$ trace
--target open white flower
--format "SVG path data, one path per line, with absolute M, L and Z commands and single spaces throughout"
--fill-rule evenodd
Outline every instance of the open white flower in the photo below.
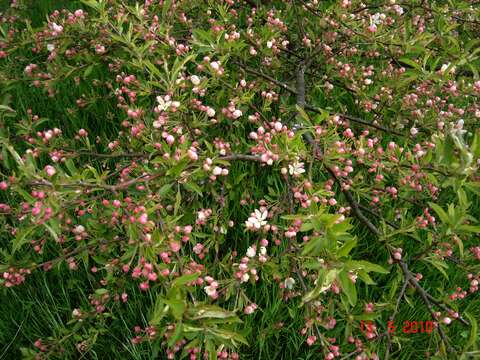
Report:
M 293 289 L 293 288 L 295 284 L 295 280 L 292 278 L 290 277 L 286 279 L 285 280 L 284 282 L 285 288 L 290 290 Z
M 83 233 L 84 231 L 85 233 L 85 227 L 82 225 L 77 225 L 73 230 L 72 232 L 77 235 L 79 235 Z
M 250 247 L 248 248 L 246 253 L 247 257 L 252 258 L 256 255 L 256 249 L 254 247 Z
M 268 211 L 266 210 L 262 212 L 260 210 L 256 209 L 254 213 L 251 214 L 251 215 L 246 222 L 246 227 L 249 229 L 257 230 L 261 228 L 263 226 L 267 224 L 266 220 L 268 215 Z
M 371 17 L 371 23 L 378 25 L 382 23 L 382 22 L 386 17 L 386 15 L 382 13 L 376 13 L 372 16 Z
M 171 105 L 171 101 L 169 100 L 165 101 L 165 99 L 161 96 L 157 96 L 156 101 L 157 99 L 158 104 L 158 108 L 160 111 L 164 111 L 168 109 Z
M 197 76 L 196 75 L 192 75 L 190 78 L 191 81 L 193 85 L 197 86 L 201 83 L 201 79 Z
M 205 285 L 204 290 L 208 296 L 214 296 L 216 293 L 216 288 L 212 286 L 206 286 Z
M 303 162 L 298 162 L 298 161 L 292 164 L 289 164 L 289 171 L 290 175 L 297 176 L 305 172 L 305 169 L 303 168 L 304 164 Z
M 443 64 L 439 72 L 443 75 L 446 71 L 451 65 L 450 61 L 449 63 Z M 456 67 L 454 66 L 452 66 L 449 71 L 450 74 L 454 74 L 456 71 Z

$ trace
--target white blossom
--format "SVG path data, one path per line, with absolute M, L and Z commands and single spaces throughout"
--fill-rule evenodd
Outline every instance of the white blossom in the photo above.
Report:
M 192 83 L 192 84 L 196 86 L 200 84 L 201 80 L 198 76 L 194 75 L 193 74 L 190 78 L 190 79 Z
M 242 116 L 242 114 L 243 114 L 241 110 L 237 109 L 238 110 L 235 110 L 232 114 L 234 118 L 235 119 L 236 119 Z
M 214 296 L 216 293 L 216 288 L 210 285 L 211 286 L 206 286 L 205 285 L 204 290 L 208 296 Z
M 261 227 L 267 224 L 266 220 L 268 215 L 268 211 L 266 210 L 262 212 L 260 210 L 256 209 L 254 213 L 251 214 L 251 215 L 246 222 L 246 227 L 249 229 L 259 230 Z
M 292 278 L 290 277 L 286 279 L 285 280 L 284 282 L 285 288 L 290 290 L 293 289 L 293 288 L 295 284 L 295 280 Z
M 215 115 L 216 113 L 214 109 L 210 107 L 209 107 L 207 111 L 207 115 L 210 117 L 216 116 Z
M 290 175 L 297 176 L 305 172 L 305 169 L 303 168 L 304 164 L 303 162 L 298 162 L 298 161 L 292 164 L 289 164 L 289 171 Z
M 169 98 L 167 99 L 161 96 L 157 96 L 156 100 L 157 100 L 158 105 L 157 107 L 160 111 L 164 111 L 168 109 L 172 104 L 172 102 Z
M 73 233 L 79 235 L 83 233 L 84 231 L 85 233 L 85 227 L 82 225 L 78 225 L 73 229 Z
M 449 67 L 451 66 L 451 65 L 450 61 L 449 63 L 443 64 L 439 72 L 442 74 L 444 74 L 448 68 Z M 449 73 L 452 74 L 454 74 L 456 72 L 456 68 L 457 67 L 453 66 L 450 68 Z

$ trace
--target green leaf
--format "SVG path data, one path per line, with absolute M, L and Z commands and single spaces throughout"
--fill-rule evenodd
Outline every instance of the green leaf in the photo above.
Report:
M 109 291 L 107 289 L 103 288 L 100 288 L 95 290 L 95 294 L 99 296 L 102 296 L 108 293 Z
M 309 239 L 309 240 L 305 245 L 303 250 L 302 251 L 302 255 L 316 256 L 320 255 L 320 253 L 322 249 L 326 249 L 328 245 L 328 240 L 324 237 L 318 236 L 314 236 Z
M 169 176 L 178 177 L 185 168 L 187 166 L 188 160 L 189 159 L 185 158 L 181 160 L 176 164 L 176 165 L 172 167 L 167 171 L 167 175 Z
M 448 280 L 449 278 L 445 270 L 449 268 L 447 264 L 444 261 L 432 258 L 427 259 L 427 258 L 424 260 L 432 264 L 435 268 L 441 272 L 444 277 Z
M 311 291 L 306 294 L 302 299 L 302 303 L 306 303 L 311 301 L 318 297 L 322 293 L 329 289 L 336 277 L 339 269 L 331 269 L 327 271 L 322 268 L 319 272 L 317 279 L 317 284 L 315 288 Z
M 229 330 L 223 329 L 208 329 L 208 331 L 223 340 L 227 340 L 232 341 L 233 345 L 237 345 L 236 342 L 243 343 L 243 344 L 248 346 L 249 344 L 247 340 L 241 335 L 235 332 Z
M 149 60 L 145 59 L 143 60 L 143 64 L 147 67 L 150 72 L 150 74 L 154 75 L 155 77 L 159 79 L 162 78 L 162 74 L 158 68 L 152 63 Z
M 434 203 L 429 202 L 429 206 L 433 209 L 444 223 L 449 224 L 449 217 L 445 211 L 438 205 Z
M 175 279 L 172 283 L 172 287 L 179 287 L 196 280 L 199 276 L 199 274 L 197 273 L 192 273 L 194 274 L 183 275 Z
M 470 323 L 470 336 L 468 341 L 466 345 L 465 344 L 465 349 L 469 349 L 471 347 L 473 350 L 477 350 L 478 346 L 478 333 L 477 335 L 478 330 L 478 326 L 476 318 L 472 315 L 468 313 L 465 313 L 465 315 L 468 319 Z
M 166 306 L 164 301 L 160 294 L 157 297 L 154 308 L 152 316 L 150 322 L 151 325 L 155 326 L 160 324 L 160 322 L 167 313 L 168 311 L 168 307 Z
M 78 173 L 78 171 L 75 166 L 73 160 L 69 158 L 64 163 L 67 168 L 72 176 L 73 176 Z
M 33 202 L 35 199 L 27 192 L 23 189 L 19 187 L 16 187 L 15 190 L 18 193 L 28 202 Z
M 169 347 L 172 347 L 176 342 L 182 338 L 183 332 L 183 326 L 182 322 L 178 322 L 177 324 L 176 322 L 176 327 L 174 332 L 170 339 L 169 338 L 168 343 Z
M 420 65 L 416 62 L 411 59 L 403 57 L 402 57 L 398 59 L 398 61 L 403 63 L 419 71 L 422 71 L 422 69 Z
M 175 217 L 180 209 L 182 198 L 181 194 L 180 189 L 177 191 L 175 204 L 174 211 L 174 215 Z
M 202 197 L 203 195 L 201 188 L 195 183 L 193 182 L 187 182 L 183 185 L 189 190 L 195 192 L 200 196 Z
M 57 243 L 59 240 L 58 235 L 51 226 L 46 224 L 45 222 L 43 225 L 45 227 L 55 240 Z
M 479 234 L 480 232 L 480 226 L 466 225 L 461 225 L 457 227 L 457 230 L 464 232 L 471 233 Z
M 4 142 L 4 146 L 11 154 L 14 159 L 17 163 L 19 165 L 23 167 L 24 166 L 24 162 L 20 156 L 13 147 L 9 144 Z
M 381 317 L 381 314 L 379 313 L 363 313 L 365 314 L 354 315 L 354 319 L 358 321 L 364 320 L 375 320 Z
M 230 311 L 228 311 L 218 306 L 214 305 L 200 305 L 195 307 L 194 311 L 194 315 L 191 319 L 195 320 L 207 318 L 214 318 L 218 319 L 237 318 L 236 314 Z
M 31 240 L 28 237 L 36 227 L 37 226 L 32 226 L 30 227 L 29 227 L 18 230 L 15 238 L 13 242 L 12 251 L 12 255 L 23 245 L 29 242 Z
M 88 78 L 88 77 L 92 72 L 95 66 L 95 64 L 92 64 L 88 66 L 87 67 L 84 72 L 83 77 L 84 79 Z
M 375 272 L 384 274 L 388 274 L 389 272 L 390 271 L 377 264 L 371 263 L 367 261 L 363 260 L 358 261 L 354 260 L 353 260 L 345 262 L 345 266 L 346 270 L 350 271 L 351 270 L 358 270 L 362 269 L 366 271 L 367 273 L 370 272 Z
M 357 293 L 355 284 L 352 282 L 347 272 L 345 271 L 341 271 L 338 275 L 338 279 L 341 287 L 343 291 L 347 297 L 349 302 L 352 306 L 355 306 L 357 302 Z
M 206 343 L 206 349 L 208 353 L 209 359 L 210 360 L 217 360 L 217 353 L 216 348 L 213 342 L 209 340 L 207 340 Z
M 307 223 L 302 223 L 300 230 L 300 232 L 305 232 L 309 231 L 313 229 L 313 224 L 310 222 L 305 222 Z
M 173 186 L 173 184 L 165 184 L 159 189 L 158 194 L 160 197 L 164 197 L 169 193 Z
M 360 279 L 368 285 L 376 285 L 376 284 L 366 271 L 362 269 L 358 269 L 360 270 L 357 270 L 357 274 Z
M 186 306 L 184 302 L 180 300 L 176 299 L 165 299 L 164 301 L 169 307 L 171 311 L 173 316 L 178 320 L 181 320 L 186 309 Z
M 471 145 L 471 149 L 472 153 L 476 158 L 480 157 L 480 130 L 477 130 L 475 133 L 474 138 Z
M 306 112 L 305 112 L 303 108 L 302 108 L 298 105 L 296 105 L 296 109 L 298 113 L 300 118 L 304 120 L 303 124 L 306 125 L 306 124 L 310 124 L 310 119 Z
M 345 242 L 343 246 L 339 249 L 338 248 L 337 254 L 336 254 L 338 258 L 344 257 L 348 255 L 352 249 L 356 246 L 357 242 L 357 240 L 358 239 L 354 238 L 350 240 Z

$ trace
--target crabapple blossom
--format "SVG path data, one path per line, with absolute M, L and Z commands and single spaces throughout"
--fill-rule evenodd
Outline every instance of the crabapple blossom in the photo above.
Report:
M 261 211 L 257 209 L 256 209 L 247 220 L 245 223 L 247 228 L 247 229 L 256 230 L 260 229 L 261 227 L 266 225 L 267 223 L 266 219 L 267 219 L 268 214 L 268 210 Z
M 304 173 L 305 171 L 304 167 L 303 169 L 304 163 L 302 162 L 296 162 L 292 164 L 289 164 L 289 171 L 290 175 L 297 176 L 298 176 Z

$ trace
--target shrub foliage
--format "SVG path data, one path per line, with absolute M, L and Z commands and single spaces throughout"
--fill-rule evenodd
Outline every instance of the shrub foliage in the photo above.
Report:
M 0 18 L 0 293 L 6 312 L 0 316 L 5 355 L 28 358 L 187 358 L 191 359 L 284 358 L 336 359 L 441 358 L 469 359 L 478 356 L 477 326 L 480 272 L 479 222 L 480 108 L 479 54 L 480 3 L 472 0 L 429 1 L 205 0 L 160 0 L 154 1 L 84 0 L 39 19 L 32 2 L 19 0 L 6 7 Z

